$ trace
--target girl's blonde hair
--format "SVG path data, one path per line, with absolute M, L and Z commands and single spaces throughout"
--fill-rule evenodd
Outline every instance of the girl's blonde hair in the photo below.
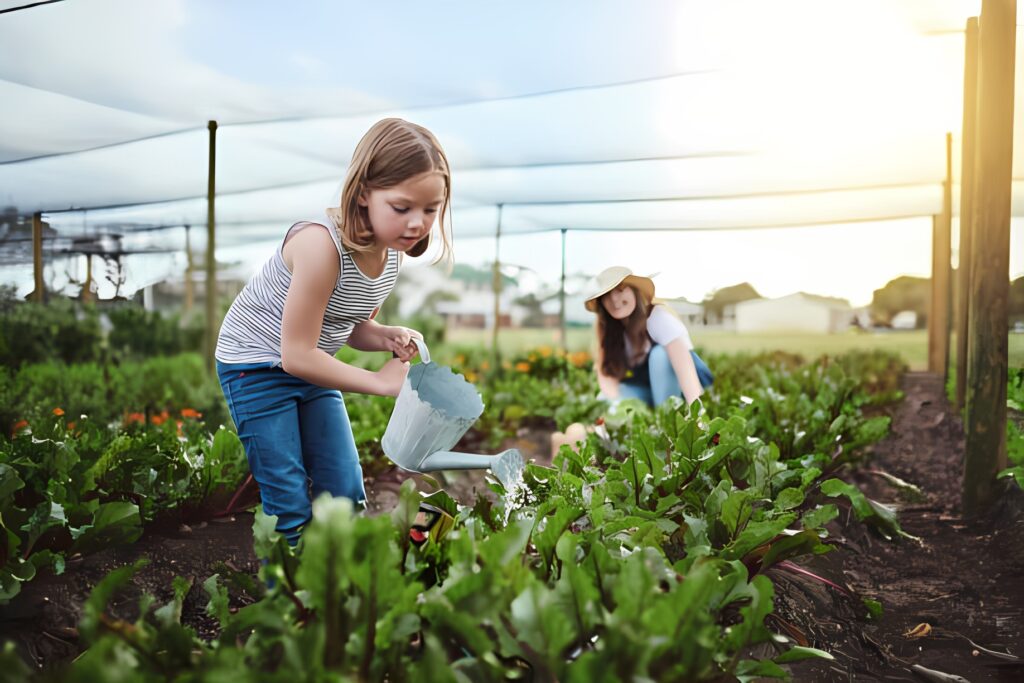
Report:
M 374 237 L 366 208 L 359 206 L 358 199 L 363 192 L 393 187 L 417 175 L 428 172 L 440 172 L 444 179 L 444 199 L 438 215 L 438 227 L 443 241 L 441 252 L 435 260 L 450 263 L 452 259 L 452 247 L 450 230 L 445 224 L 445 217 L 450 207 L 450 168 L 445 153 L 432 133 L 422 126 L 397 118 L 387 118 L 375 123 L 357 144 L 348 168 L 341 196 L 340 206 L 328 208 L 327 213 L 346 248 L 353 251 L 367 251 L 372 248 Z M 432 231 L 406 252 L 409 256 L 421 256 L 430 245 Z

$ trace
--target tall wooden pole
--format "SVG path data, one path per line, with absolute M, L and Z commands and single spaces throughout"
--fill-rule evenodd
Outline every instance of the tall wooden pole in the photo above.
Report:
M 983 0 L 979 38 L 980 51 L 976 194 L 970 301 L 970 331 L 965 423 L 966 447 L 963 498 L 964 513 L 973 515 L 993 502 L 996 495 L 995 476 L 1006 464 L 1009 261 L 1012 173 L 1016 0 Z
M 961 143 L 962 168 L 961 173 L 959 254 L 956 284 L 956 407 L 958 411 L 963 410 L 966 394 L 968 346 L 969 297 L 971 268 L 971 252 L 973 229 L 974 186 L 976 158 L 978 75 L 978 17 L 972 17 L 967 20 L 965 35 L 964 90 Z
M 495 371 L 500 367 L 500 354 L 498 346 L 498 339 L 500 323 L 500 298 L 502 287 L 500 268 L 500 242 L 502 222 L 503 205 L 498 203 L 495 246 L 495 257 L 493 267 L 492 287 L 494 296 L 493 309 L 492 348 L 492 357 Z
M 560 300 L 559 318 L 560 328 L 560 338 L 562 350 L 568 351 L 565 296 L 566 264 L 566 244 L 567 228 L 561 228 L 561 269 L 560 290 L 559 294 Z
M 214 356 L 218 331 L 217 308 L 217 284 L 215 250 L 215 191 L 216 141 L 217 121 L 208 121 L 209 139 L 207 213 L 206 279 L 205 305 L 206 311 L 206 333 L 205 346 L 207 366 L 211 374 L 215 373 L 215 360 Z
M 43 303 L 44 297 L 43 265 L 42 252 L 42 220 L 40 212 L 35 212 L 32 217 L 33 255 L 34 287 L 32 298 L 36 303 Z
M 86 270 L 86 278 L 81 292 L 80 297 L 83 302 L 92 302 L 93 298 L 92 287 L 93 278 L 92 277 L 92 253 L 85 254 L 87 267 Z
M 931 311 L 929 329 L 931 333 L 929 337 L 929 371 L 942 375 L 944 384 L 948 374 L 949 348 L 950 290 L 951 270 L 951 177 L 952 133 L 946 133 L 946 178 L 943 184 L 943 212 L 933 218 L 933 250 L 931 292 Z

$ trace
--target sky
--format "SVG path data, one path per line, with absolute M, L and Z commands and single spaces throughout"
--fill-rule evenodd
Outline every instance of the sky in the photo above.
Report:
M 199 224 L 204 218 L 206 120 L 218 119 L 219 257 L 256 269 L 293 220 L 316 217 L 336 194 L 348 157 L 361 132 L 382 115 L 400 114 L 434 129 L 452 160 L 457 259 L 477 266 L 493 261 L 496 205 L 503 202 L 501 260 L 532 270 L 553 285 L 561 269 L 560 233 L 514 234 L 537 227 L 601 227 L 609 232 L 568 232 L 568 271 L 594 273 L 617 262 L 656 276 L 660 294 L 699 300 L 712 289 L 747 281 L 768 297 L 804 290 L 866 304 L 873 290 L 901 274 L 926 276 L 930 270 L 931 217 L 944 168 L 944 131 L 954 131 L 954 169 L 958 169 L 963 20 L 979 10 L 977 0 L 724 0 L 715 3 L 656 0 L 639 4 L 622 1 L 377 3 L 165 0 L 141 3 L 124 0 L 68 1 L 0 16 L 0 93 L 7 104 L 0 114 L 0 162 L 53 152 L 65 152 L 184 127 L 193 131 L 126 146 L 0 166 L 0 201 L 28 211 L 198 198 L 126 210 L 47 215 L 58 230 L 89 232 L 129 215 L 140 224 Z M 128 283 L 137 285 L 178 267 L 182 259 L 169 257 L 160 269 L 149 256 Z M 1024 226 L 1014 219 L 1010 275 L 1024 275 Z M 1014 211 L 1024 216 L 1024 154 L 1015 155 Z M 894 184 L 913 187 L 802 195 L 771 193 Z M 150 244 L 181 249 L 182 229 L 151 233 Z M 298 116 L 327 117 L 305 122 L 239 126 L 232 124 Z M 816 227 L 709 230 L 746 225 L 811 224 Z M 2 275 L 25 286 L 24 268 L 7 267 Z M 1018 103 L 1016 145 L 1024 138 L 1024 105 Z M 684 232 L 643 232 L 644 227 L 703 228 Z M 662 155 L 674 160 L 603 163 Z M 275 185 L 279 190 L 241 194 L 244 190 Z M 875 222 L 885 216 L 920 216 Z

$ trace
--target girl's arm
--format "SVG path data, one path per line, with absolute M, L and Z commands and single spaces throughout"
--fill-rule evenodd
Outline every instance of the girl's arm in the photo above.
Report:
M 402 360 L 409 360 L 418 352 L 411 340 L 415 337 L 423 340 L 422 335 L 417 331 L 403 327 L 382 325 L 371 319 L 356 324 L 347 342 L 348 346 L 361 351 L 392 351 Z
M 396 359 L 389 360 L 379 372 L 373 372 L 346 364 L 317 348 L 326 308 L 339 274 L 339 264 L 332 238 L 324 230 L 301 230 L 290 239 L 292 274 L 283 312 L 281 356 L 283 369 L 290 374 L 317 385 L 361 393 L 396 396 L 408 370 L 408 364 Z
M 684 396 L 688 405 L 703 394 L 703 388 L 701 384 L 689 349 L 682 338 L 678 338 L 666 345 L 666 350 Z

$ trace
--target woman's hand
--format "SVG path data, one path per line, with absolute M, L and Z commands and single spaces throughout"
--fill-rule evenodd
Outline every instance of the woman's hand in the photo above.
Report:
M 396 358 L 390 360 L 376 373 L 379 395 L 388 396 L 397 396 L 401 389 L 410 367 L 408 363 Z

